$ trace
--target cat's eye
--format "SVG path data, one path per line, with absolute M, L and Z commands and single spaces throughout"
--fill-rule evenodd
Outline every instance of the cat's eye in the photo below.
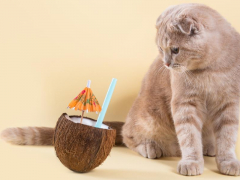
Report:
M 159 45 L 159 50 L 162 51 L 163 51 L 161 47 Z
M 172 49 L 171 47 L 171 52 L 174 54 L 178 54 L 179 52 L 179 48 L 175 47 L 173 47 Z

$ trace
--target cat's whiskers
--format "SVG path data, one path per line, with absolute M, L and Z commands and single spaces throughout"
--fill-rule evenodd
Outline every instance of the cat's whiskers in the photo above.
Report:
M 164 73 L 168 72 L 168 69 L 164 66 L 165 67 L 161 73 L 160 76 L 164 76 Z
M 155 74 L 156 77 L 159 73 L 165 66 L 163 64 L 163 66 L 159 68 Z

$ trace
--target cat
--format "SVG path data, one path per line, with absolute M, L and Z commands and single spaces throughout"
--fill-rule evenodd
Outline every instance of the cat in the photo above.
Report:
M 240 162 L 236 159 L 235 147 L 238 131 L 239 118 L 240 66 L 240 36 L 222 16 L 214 10 L 204 5 L 198 4 L 181 4 L 169 8 L 161 14 L 156 23 L 157 32 L 156 39 L 156 43 L 159 49 L 159 56 L 156 58 L 143 80 L 141 90 L 130 111 L 122 129 L 123 141 L 127 147 L 136 151 L 143 156 L 149 158 L 159 158 L 163 156 L 182 156 L 177 169 L 180 174 L 185 175 L 198 175 L 203 173 L 204 162 L 203 155 L 212 156 L 216 156 L 217 167 L 222 174 L 231 175 L 240 175 Z
M 240 36 L 232 26 L 216 11 L 205 5 L 192 3 L 172 6 L 163 12 L 157 20 L 156 26 L 157 30 L 156 41 L 159 50 L 159 54 L 149 69 L 143 80 L 141 89 L 127 116 L 125 123 L 117 122 L 107 122 L 108 125 L 117 129 L 117 137 L 116 144 L 119 145 L 123 142 L 127 147 L 137 152 L 144 157 L 152 159 L 161 157 L 180 156 L 182 157 L 178 165 L 177 170 L 180 174 L 190 176 L 203 174 L 204 160 L 202 155 L 211 156 L 215 156 L 218 169 L 222 174 L 231 175 L 240 175 L 240 161 L 236 159 L 235 148 L 238 129 L 240 84 L 239 80 L 240 74 Z M 53 136 L 54 128 L 27 127 L 29 128 L 10 128 L 5 130 L 1 133 L 1 137 L 7 141 L 16 144 L 24 144 L 51 145 Z

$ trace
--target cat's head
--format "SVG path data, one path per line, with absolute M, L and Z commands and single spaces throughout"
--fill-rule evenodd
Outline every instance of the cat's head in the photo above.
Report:
M 157 30 L 156 43 L 158 47 L 159 51 L 162 55 L 165 66 L 174 70 L 179 71 L 202 69 L 208 67 L 217 57 L 217 55 L 221 50 L 218 44 L 220 40 L 219 37 L 219 32 L 216 32 L 217 26 L 216 19 L 217 19 L 220 24 L 223 19 L 217 12 L 206 6 L 197 4 L 183 4 L 168 8 L 165 12 L 163 12 L 157 20 L 156 26 Z

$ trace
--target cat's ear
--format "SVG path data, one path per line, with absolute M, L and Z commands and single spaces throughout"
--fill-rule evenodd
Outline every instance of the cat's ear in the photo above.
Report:
M 183 33 L 189 35 L 193 35 L 199 33 L 200 29 L 200 24 L 199 24 L 194 20 L 190 18 L 185 16 L 186 17 L 180 17 L 174 22 L 174 26 Z
M 162 21 L 161 22 L 162 17 L 161 16 L 163 15 L 160 15 L 157 19 L 155 27 L 157 28 L 155 29 L 158 29 Z

